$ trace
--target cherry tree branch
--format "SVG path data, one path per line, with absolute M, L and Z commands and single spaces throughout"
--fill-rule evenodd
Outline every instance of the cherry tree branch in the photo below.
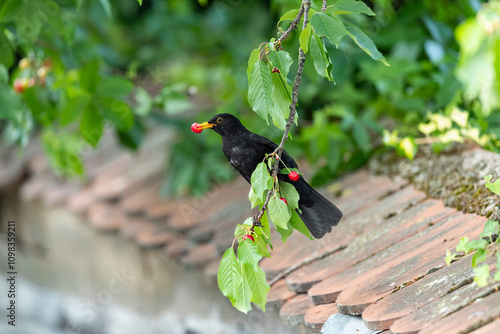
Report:
M 304 2 L 303 2 L 300 7 L 297 15 L 291 23 L 288 29 L 284 32 L 282 36 L 281 36 L 275 41 L 275 45 L 279 45 L 282 41 L 286 39 L 292 31 L 298 28 L 298 25 L 304 13 Z
M 321 11 L 326 11 L 327 7 L 327 0 L 323 0 L 322 5 Z
M 298 69 L 294 80 L 294 84 L 292 90 L 292 101 L 290 105 L 290 112 L 289 116 L 282 139 L 279 145 L 272 154 L 273 156 L 277 155 L 277 158 L 274 164 L 270 175 L 275 179 L 278 173 L 279 164 L 283 151 L 284 145 L 288 137 L 291 125 L 294 122 L 298 100 L 298 94 L 305 62 L 306 59 L 304 51 L 300 47 L 299 52 Z M 305 29 L 309 20 L 309 13 L 311 2 L 311 0 L 303 0 L 299 13 L 290 26 L 290 27 L 276 42 L 280 42 L 286 38 L 291 31 L 297 28 L 297 25 L 301 18 L 304 17 L 303 24 L 303 29 Z M 274 190 L 269 190 L 266 199 L 259 212 L 253 218 L 253 224 L 254 226 L 258 225 L 267 208 L 270 199 L 274 192 Z

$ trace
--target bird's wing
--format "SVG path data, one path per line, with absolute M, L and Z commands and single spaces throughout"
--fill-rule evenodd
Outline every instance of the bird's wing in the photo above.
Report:
M 266 138 L 257 134 L 251 133 L 251 139 L 260 145 L 262 145 L 267 153 L 271 153 L 279 146 L 267 138 Z M 286 167 L 291 168 L 298 168 L 298 166 L 294 159 L 285 151 L 283 151 L 281 159 L 285 163 Z

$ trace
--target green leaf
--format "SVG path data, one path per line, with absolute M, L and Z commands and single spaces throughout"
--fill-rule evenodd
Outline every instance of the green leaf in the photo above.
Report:
M 249 193 L 249 200 L 251 204 L 251 209 L 259 205 L 261 205 L 265 202 L 262 199 L 257 196 L 253 190 L 253 189 L 251 186 Z
M 418 146 L 416 143 L 414 138 L 410 137 L 404 137 L 399 144 L 399 149 L 408 159 L 413 160 L 418 151 Z
M 480 287 L 484 287 L 488 285 L 488 279 L 490 274 L 489 265 L 485 264 L 479 267 L 474 267 L 474 282 L 476 282 L 477 286 Z
M 143 0 L 138 0 L 139 5 L 143 6 L 142 5 Z
M 288 223 L 291 217 L 290 210 L 284 201 L 280 200 L 275 193 L 270 199 L 268 207 L 269 211 L 270 218 L 275 225 L 283 229 L 288 229 Z
M 99 0 L 104 11 L 107 17 L 111 20 L 112 18 L 112 14 L 111 5 L 109 1 L 110 0 Z
M 493 192 L 498 195 L 500 195 L 500 178 L 497 178 L 494 183 L 489 182 L 490 179 L 491 181 L 491 176 L 488 181 L 488 182 L 484 185 Z
M 242 283 L 243 279 L 242 269 L 241 265 L 238 261 L 232 247 L 230 247 L 224 253 L 220 263 L 217 276 L 217 280 L 219 288 L 224 296 L 229 298 L 233 305 L 237 299 L 240 292 L 240 287 Z
M 385 57 L 378 50 L 376 46 L 372 40 L 363 32 L 356 26 L 350 23 L 345 23 L 345 27 L 347 28 L 347 33 L 356 44 L 366 53 L 375 60 L 380 61 L 387 66 L 390 66 L 385 59 Z
M 489 174 L 487 175 L 486 175 L 482 178 L 488 182 L 492 179 L 493 175 Z
M 285 229 L 280 227 L 281 226 L 276 226 L 276 231 L 280 234 L 282 242 L 285 243 L 289 236 L 291 236 L 293 233 L 293 228 L 289 222 L 288 221 L 287 226 Z
M 94 104 L 97 109 L 103 117 L 111 121 L 116 128 L 122 131 L 127 130 L 131 128 L 134 122 L 134 117 L 130 108 L 125 102 L 115 99 L 109 98 L 104 99 L 98 99 L 94 100 Z
M 490 238 L 491 240 L 491 236 L 495 234 L 498 234 L 499 230 L 499 227 L 498 222 L 492 220 L 488 220 L 486 223 L 482 232 L 479 236 L 481 238 Z
M 0 82 L 3 83 L 7 84 L 9 80 L 9 74 L 7 69 L 4 65 L 0 64 Z
M 255 233 L 259 234 L 255 237 L 255 243 L 257 247 L 259 254 L 264 257 L 264 256 L 269 258 L 272 256 L 267 248 L 268 242 L 267 244 L 266 239 L 264 235 L 258 232 Z M 258 231 L 258 228 L 255 229 Z
M 273 107 L 274 104 L 272 98 L 273 87 L 270 66 L 265 64 L 263 61 L 257 61 L 252 68 L 252 69 L 248 78 L 249 83 L 248 98 L 249 103 L 252 108 L 259 116 L 267 121 L 269 113 Z
M 91 93 L 95 91 L 98 84 L 100 80 L 99 73 L 99 62 L 96 58 L 86 64 L 80 69 L 79 74 L 80 86 L 81 84 L 82 88 Z
M 273 184 L 273 180 L 268 171 L 266 164 L 263 162 L 258 164 L 251 177 L 251 186 L 255 195 L 263 202 L 264 202 L 267 194 L 267 190 L 272 189 Z
M 310 41 L 310 54 L 313 60 L 314 67 L 317 73 L 321 76 L 331 81 L 334 81 L 332 74 L 333 65 L 329 57 L 322 38 L 313 35 Z
M 270 288 L 269 284 L 267 282 L 264 271 L 259 267 L 255 269 L 245 264 L 244 268 L 244 272 L 248 282 L 250 289 L 252 293 L 251 302 L 252 302 L 261 307 L 261 308 L 265 313 L 266 298 Z
M 334 44 L 338 47 L 341 40 L 348 32 L 345 26 L 340 20 L 329 13 L 325 12 L 318 12 L 311 17 L 311 24 L 314 29 L 314 34 L 319 37 L 323 36 L 328 38 L 332 44 Z
M 102 135 L 104 122 L 102 117 L 97 110 L 97 109 L 92 103 L 88 103 L 83 113 L 82 118 L 80 124 L 80 132 L 85 139 L 89 143 L 94 147 L 96 147 Z
M 136 102 L 136 105 L 134 109 L 135 114 L 140 116 L 144 116 L 148 115 L 151 111 L 153 104 L 153 100 L 149 93 L 143 88 L 141 87 L 136 87 L 134 98 Z
M 286 81 L 285 77 L 280 73 L 272 74 L 273 89 L 272 98 L 274 106 L 270 111 L 273 123 L 278 129 L 284 130 L 286 126 L 288 116 L 290 112 L 291 96 L 291 88 Z
M 242 275 L 241 279 L 238 283 L 238 293 L 234 302 L 233 306 L 245 314 L 252 309 L 250 304 L 252 295 L 252 292 L 248 281 L 248 277 L 246 273 L 247 267 L 240 263 Z
M 60 118 L 60 123 L 62 126 L 66 126 L 74 121 L 81 115 L 83 111 L 87 106 L 90 100 L 89 95 L 84 93 L 81 89 L 73 89 L 73 87 L 69 87 L 66 93 L 64 106 L 61 111 Z
M 299 37 L 299 42 L 300 46 L 304 52 L 306 55 L 309 49 L 309 45 L 312 33 L 312 29 L 310 24 L 309 22 L 305 29 L 303 29 Z
M 468 242 L 467 245 L 468 249 L 471 250 L 475 250 L 484 249 L 488 244 L 488 242 L 487 241 L 483 239 L 478 239 L 480 240 L 473 240 Z
M 281 72 L 282 75 L 286 78 L 289 72 L 290 66 L 292 65 L 293 61 L 289 53 L 285 51 L 273 51 L 268 54 L 268 56 L 271 62 L 272 66 L 278 68 Z
M 459 242 L 457 246 L 456 247 L 456 251 L 459 252 L 463 252 L 466 254 L 470 252 L 471 250 L 468 245 L 468 241 L 469 241 L 468 237 L 462 237 Z
M 295 210 L 292 210 L 292 214 L 290 222 L 291 226 L 298 231 L 307 237 L 311 240 L 313 240 L 313 238 L 311 235 L 309 230 L 298 214 Z
M 262 257 L 258 250 L 258 248 L 254 241 L 250 239 L 246 239 L 238 245 L 237 255 L 239 262 L 240 262 L 249 266 L 255 270 L 258 268 L 258 263 Z
M 0 64 L 3 64 L 6 68 L 10 68 L 13 64 L 14 59 L 13 50 L 12 46 L 10 42 L 4 34 L 3 29 L 3 28 L 0 24 Z
M 370 16 L 375 16 L 375 14 L 365 3 L 361 1 L 349 0 L 341 0 L 337 2 L 331 7 L 329 7 L 327 11 L 336 14 L 352 13 L 359 14 L 363 13 Z
M 112 98 L 118 99 L 129 95 L 133 88 L 133 83 L 130 81 L 120 77 L 114 76 L 110 77 L 106 77 L 101 79 L 98 83 L 96 89 L 96 93 L 99 97 Z
M 447 249 L 445 260 L 445 264 L 446 262 L 447 266 L 451 266 L 450 265 L 453 260 L 455 260 L 455 254 L 453 254 L 448 250 Z
M 474 254 L 472 260 L 472 267 L 476 267 L 476 265 L 482 262 L 486 261 L 488 252 L 484 249 L 478 249 Z
M 247 77 L 250 78 L 250 74 L 254 66 L 259 60 L 259 52 L 260 50 L 258 48 L 253 50 L 252 51 L 249 57 L 247 71 Z
M 290 20 L 296 19 L 295 18 L 298 14 L 299 13 L 299 9 L 293 9 L 284 13 L 281 17 L 277 24 L 279 28 L 279 24 L 283 21 Z
M 287 200 L 288 204 L 288 206 L 292 209 L 297 209 L 298 207 L 298 203 L 300 198 L 299 194 L 294 186 L 288 182 L 280 181 L 279 184 L 279 195 Z

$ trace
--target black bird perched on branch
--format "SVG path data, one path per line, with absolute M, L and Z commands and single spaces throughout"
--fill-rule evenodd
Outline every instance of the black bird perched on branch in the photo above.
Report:
M 197 126 L 198 133 L 203 129 L 211 129 L 221 135 L 222 139 L 222 149 L 225 155 L 233 167 L 250 183 L 251 176 L 257 165 L 264 160 L 266 155 L 274 152 L 278 145 L 264 137 L 249 131 L 243 126 L 239 119 L 232 115 L 224 112 L 213 117 L 208 121 Z M 331 231 L 332 227 L 337 225 L 343 215 L 341 211 L 333 204 L 321 195 L 306 182 L 302 176 L 295 182 L 290 181 L 284 174 L 278 174 L 278 180 L 288 182 L 294 186 L 300 195 L 299 206 L 301 212 L 297 211 L 300 216 L 314 238 L 321 238 L 327 233 Z M 285 168 L 282 162 L 289 168 L 299 168 L 293 158 L 283 151 L 279 168 Z

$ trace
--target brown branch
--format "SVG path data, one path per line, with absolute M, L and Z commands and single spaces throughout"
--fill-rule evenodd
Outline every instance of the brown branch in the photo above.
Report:
M 282 41 L 286 39 L 292 31 L 298 28 L 298 25 L 304 13 L 304 2 L 303 2 L 296 17 L 294 19 L 287 30 L 275 41 L 274 45 L 279 45 Z
M 327 0 L 323 0 L 321 11 L 326 11 L 327 7 Z
M 288 138 L 288 135 L 296 114 L 296 109 L 298 101 L 298 95 L 301 79 L 306 58 L 304 51 L 300 47 L 299 52 L 298 68 L 292 91 L 292 101 L 290 105 L 290 112 L 289 116 L 282 139 L 279 145 L 275 150 L 272 155 L 277 154 L 277 158 L 271 172 L 271 176 L 275 179 L 278 173 L 279 162 L 281 158 L 285 142 Z M 265 201 L 257 215 L 253 216 L 253 222 L 254 226 L 258 224 L 263 215 L 274 192 L 274 190 L 269 190 Z M 310 11 L 311 0 L 303 0 L 300 11 L 302 11 L 304 19 L 303 22 L 303 29 L 307 28 L 309 9 Z M 295 27 L 302 17 L 297 16 L 292 23 L 290 27 L 287 31 L 291 31 L 292 26 L 295 22 Z

